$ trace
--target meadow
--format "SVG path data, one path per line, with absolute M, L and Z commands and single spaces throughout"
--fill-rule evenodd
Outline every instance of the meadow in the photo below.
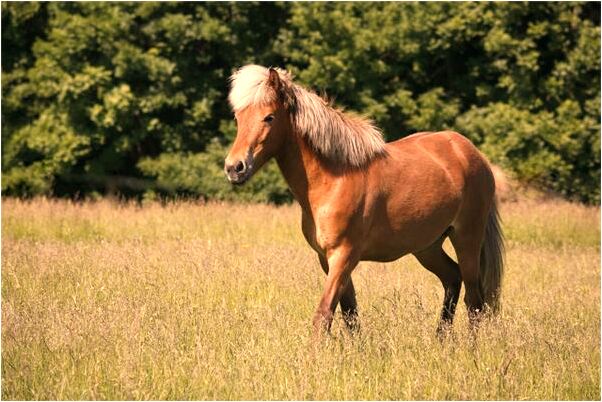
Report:
M 301 236 L 299 207 L 182 202 L 137 204 L 106 201 L 76 203 L 39 198 L 29 201 L 2 199 L 2 399 L 382 399 L 489 399 L 600 400 L 600 209 L 560 201 L 522 200 L 500 206 L 507 247 L 502 312 L 483 323 L 475 340 L 471 341 L 464 303 L 459 304 L 453 333 L 441 344 L 434 333 L 444 293 L 436 277 L 421 267 L 411 255 L 389 264 L 362 262 L 354 273 L 362 327 L 360 334 L 349 336 L 338 314 L 331 335 L 317 340 L 312 336 L 311 321 L 325 279 L 315 255 Z

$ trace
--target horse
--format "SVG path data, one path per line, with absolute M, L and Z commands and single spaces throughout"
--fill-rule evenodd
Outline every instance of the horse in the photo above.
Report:
M 351 274 L 360 261 L 389 262 L 412 253 L 423 266 L 438 277 L 444 289 L 443 307 L 437 327 L 437 335 L 451 327 L 462 284 L 471 327 L 476 326 L 485 311 L 498 311 L 503 270 L 503 239 L 495 194 L 495 179 L 489 162 L 467 138 L 454 131 L 416 133 L 386 144 L 381 132 L 370 119 L 338 108 L 313 92 L 296 83 L 286 70 L 246 64 L 231 75 L 228 99 L 237 123 L 237 135 L 225 160 L 224 170 L 228 180 L 235 185 L 242 185 L 270 159 L 274 158 L 302 212 L 302 232 L 309 245 L 315 250 L 326 277 L 323 293 L 313 319 L 316 332 L 329 332 L 336 308 L 340 304 L 346 326 L 353 332 L 359 326 L 356 296 Z M 446 238 L 450 239 L 457 255 L 457 263 L 441 247 Z

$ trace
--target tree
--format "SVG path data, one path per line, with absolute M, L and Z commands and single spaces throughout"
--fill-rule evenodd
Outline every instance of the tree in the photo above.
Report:
M 471 138 L 494 161 L 515 174 L 519 180 L 559 192 L 569 198 L 598 203 L 600 196 L 600 5 L 591 3 L 301 3 L 293 5 L 289 30 L 282 32 L 278 44 L 289 69 L 296 72 L 303 83 L 335 96 L 337 101 L 374 118 L 390 140 L 418 131 L 456 129 Z
M 241 190 L 226 192 L 219 155 L 234 137 L 235 127 L 226 99 L 229 75 L 239 66 L 249 63 L 284 66 L 294 73 L 298 81 L 334 99 L 337 104 L 373 117 L 391 141 L 416 131 L 455 129 L 470 137 L 494 162 L 513 172 L 518 179 L 583 202 L 600 202 L 600 4 L 592 3 L 264 3 L 81 3 L 2 3 L 2 98 L 2 189 L 6 194 L 23 195 L 45 194 L 71 195 L 110 191 L 116 186 L 121 193 L 138 194 L 149 190 L 167 195 L 183 193 L 211 198 L 237 197 L 249 200 L 291 200 L 280 177 L 272 167 Z
M 25 69 L 14 69 L 11 56 L 8 64 L 3 66 L 3 118 L 9 122 L 4 128 L 3 190 L 10 194 L 30 195 L 42 193 L 59 195 L 81 191 L 104 190 L 115 177 L 141 177 L 138 162 L 144 159 L 147 168 L 153 163 L 148 159 L 184 152 L 202 152 L 213 138 L 225 140 L 224 133 L 233 130 L 226 99 L 228 77 L 236 65 L 248 62 L 251 50 L 262 59 L 273 58 L 265 38 L 276 35 L 279 27 L 272 22 L 281 18 L 284 9 L 277 4 L 148 3 L 52 3 L 47 5 L 47 30 L 31 44 L 32 65 Z M 3 18 L 24 14 L 29 3 L 18 3 L 3 11 Z M 22 33 L 15 36 L 13 49 L 25 41 Z M 257 43 L 266 43 L 265 49 L 258 49 Z M 19 121 L 15 116 L 28 116 Z

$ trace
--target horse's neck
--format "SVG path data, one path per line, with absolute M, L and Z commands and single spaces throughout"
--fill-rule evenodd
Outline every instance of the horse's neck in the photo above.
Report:
M 300 135 L 291 133 L 276 159 L 280 169 L 294 196 L 304 210 L 309 212 L 312 208 L 312 200 L 310 195 L 311 191 L 320 186 L 328 185 L 331 179 L 331 175 L 325 167 L 320 159 L 310 147 L 306 140 Z

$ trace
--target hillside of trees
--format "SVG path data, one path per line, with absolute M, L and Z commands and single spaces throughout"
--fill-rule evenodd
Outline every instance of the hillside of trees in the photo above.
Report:
M 233 189 L 222 174 L 223 159 L 237 129 L 227 102 L 228 78 L 237 67 L 250 63 L 285 67 L 295 75 L 297 81 L 334 99 L 336 104 L 372 117 L 391 141 L 417 131 L 453 129 L 465 134 L 491 159 L 519 181 L 579 201 L 594 204 L 600 203 L 600 2 L 489 3 L 306 3 L 52 2 L 2 2 L 2 194 L 27 197 L 37 195 L 80 197 L 116 193 L 131 197 L 182 196 L 282 203 L 292 199 L 273 162 L 243 187 Z

